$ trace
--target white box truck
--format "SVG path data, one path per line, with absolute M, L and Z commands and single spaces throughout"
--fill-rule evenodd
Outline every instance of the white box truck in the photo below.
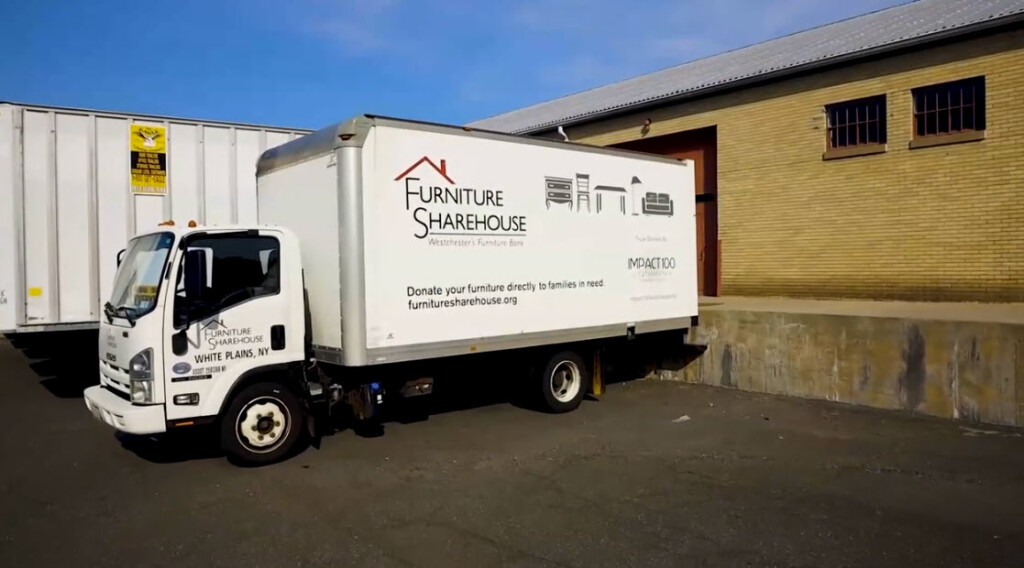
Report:
M 429 394 L 433 385 L 432 364 L 470 354 L 512 354 L 512 360 L 530 362 L 532 371 L 521 378 L 543 408 L 557 413 L 575 409 L 591 387 L 593 352 L 605 342 L 654 331 L 687 329 L 696 323 L 697 305 L 693 162 L 603 148 L 367 115 L 338 123 L 265 152 L 257 165 L 258 224 L 215 227 L 185 221 L 149 228 L 131 240 L 119 266 L 100 329 L 101 383 L 84 391 L 87 408 L 99 419 L 124 432 L 149 435 L 212 422 L 227 455 L 252 464 L 274 461 L 288 454 L 300 436 L 320 436 L 324 417 L 340 411 L 368 421 L 388 398 Z M 643 192 L 641 199 L 666 205 L 661 208 L 633 207 L 633 192 Z M 490 375 L 487 356 L 458 359 L 480 364 L 481 381 Z
M 255 223 L 257 219 L 255 165 L 261 153 L 310 131 L 234 123 L 0 102 L 0 334 L 98 328 L 104 298 L 109 297 L 116 265 L 115 256 L 138 231 L 170 218 L 190 218 L 209 223 Z

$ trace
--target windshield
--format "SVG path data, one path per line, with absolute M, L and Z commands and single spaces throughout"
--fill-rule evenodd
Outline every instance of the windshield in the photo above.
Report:
M 157 233 L 138 237 L 130 241 L 115 278 L 111 299 L 105 308 L 108 318 L 115 315 L 133 321 L 155 309 L 160 282 L 169 253 L 175 239 L 173 233 Z

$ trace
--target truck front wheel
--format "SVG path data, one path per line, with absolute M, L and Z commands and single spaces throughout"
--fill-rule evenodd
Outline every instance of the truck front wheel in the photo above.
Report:
M 562 413 L 574 410 L 579 406 L 587 393 L 590 377 L 587 365 L 580 355 L 572 351 L 562 351 L 547 359 L 537 378 L 540 388 L 541 401 L 545 410 L 557 413 Z
M 247 386 L 233 398 L 221 421 L 221 441 L 224 451 L 232 458 L 246 464 L 257 465 L 271 463 L 287 455 L 294 447 L 301 435 L 304 418 L 304 407 L 296 395 L 289 389 L 275 382 L 261 382 Z

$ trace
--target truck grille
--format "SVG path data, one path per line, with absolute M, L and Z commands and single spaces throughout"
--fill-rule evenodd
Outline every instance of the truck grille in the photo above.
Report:
M 130 382 L 128 370 L 109 363 L 105 361 L 101 361 L 100 369 L 101 373 L 101 385 L 108 390 L 127 400 L 130 399 Z
M 106 390 L 127 401 L 131 402 L 130 394 L 120 390 L 112 387 L 108 384 L 105 383 L 101 386 Z

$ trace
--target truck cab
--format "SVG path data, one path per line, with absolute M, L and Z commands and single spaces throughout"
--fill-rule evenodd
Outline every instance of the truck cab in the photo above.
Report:
M 287 229 L 275 227 L 197 227 L 193 222 L 182 228 L 169 223 L 132 238 L 121 255 L 110 299 L 104 306 L 99 336 L 100 382 L 84 391 L 86 406 L 99 419 L 121 431 L 141 435 L 164 433 L 175 428 L 219 422 L 222 442 L 228 453 L 252 462 L 275 458 L 292 445 L 306 424 L 303 392 L 306 360 L 304 293 L 298 240 Z

